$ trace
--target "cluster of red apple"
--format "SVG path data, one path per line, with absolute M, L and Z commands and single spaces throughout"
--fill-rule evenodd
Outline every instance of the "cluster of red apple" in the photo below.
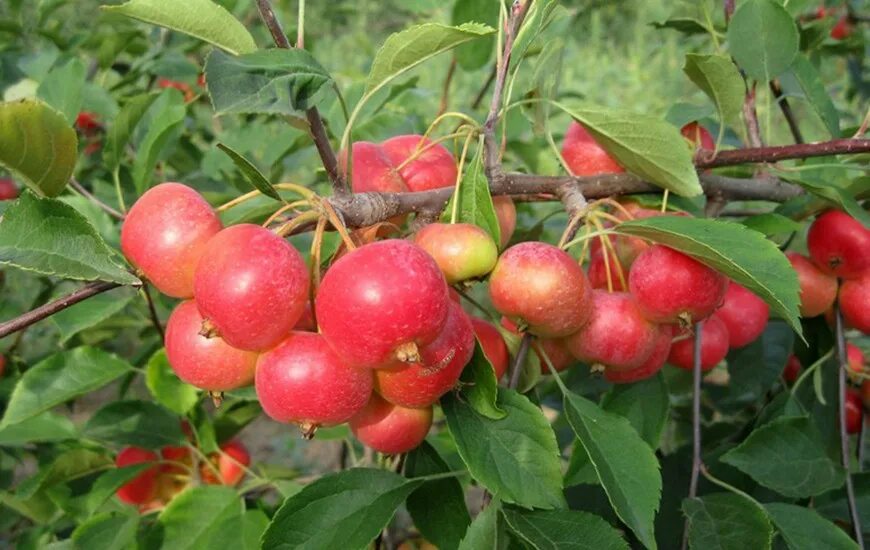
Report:
M 853 25 L 848 14 L 840 15 L 830 32 L 830 37 L 835 40 L 841 41 L 849 37 L 853 31 Z M 830 7 L 820 6 L 816 11 L 813 17 L 818 20 L 824 19 L 828 17 L 837 17 L 838 8 Z
M 241 442 L 232 440 L 220 446 L 220 450 L 207 456 L 202 460 L 194 460 L 198 457 L 189 446 L 165 446 L 157 453 L 147 449 L 131 446 L 123 448 L 116 456 L 115 464 L 118 468 L 142 464 L 149 465 L 128 482 L 119 488 L 116 493 L 121 501 L 138 506 L 140 513 L 162 508 L 176 495 L 196 479 L 205 484 L 235 486 L 244 478 L 246 469 L 251 460 L 249 452 Z M 189 434 L 189 428 L 184 424 L 185 429 Z

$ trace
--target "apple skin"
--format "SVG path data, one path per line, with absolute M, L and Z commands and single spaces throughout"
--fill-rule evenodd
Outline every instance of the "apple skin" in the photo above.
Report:
M 352 189 L 355 193 L 370 192 L 407 192 L 409 189 L 381 146 L 370 142 L 355 142 L 352 147 L 352 164 L 351 183 Z M 339 155 L 338 162 L 342 170 L 346 165 L 346 154 L 343 150 Z
M 447 317 L 449 297 L 446 282 L 436 262 L 423 249 L 408 241 L 397 239 L 389 239 L 365 245 L 342 257 L 331 266 L 323 278 L 315 302 L 315 313 L 322 334 L 339 356 L 350 365 L 361 368 L 380 368 L 391 365 L 397 356 L 398 348 L 412 344 L 422 346 L 431 342 L 439 335 Z
M 802 369 L 801 361 L 793 354 L 789 356 L 782 374 L 783 378 L 787 384 L 793 384 L 798 378 Z
M 457 180 L 458 172 L 455 160 L 450 152 L 441 144 L 432 145 L 430 140 L 420 135 L 399 135 L 382 142 L 381 146 L 385 154 L 397 171 L 410 191 L 414 192 L 454 186 Z M 427 148 L 413 160 L 404 164 L 417 150 Z
M 545 338 L 537 337 L 532 340 L 531 346 L 536 355 L 539 362 L 542 375 L 547 375 L 551 374 L 545 359 L 545 357 L 549 360 L 555 371 L 561 372 L 574 365 L 577 361 L 571 353 L 564 338 Z M 502 317 L 500 322 L 501 326 L 513 333 L 519 335 L 517 325 L 507 317 Z
M 390 403 L 374 393 L 366 407 L 349 420 L 349 425 L 356 438 L 362 443 L 376 451 L 388 454 L 397 454 L 407 452 L 419 446 L 425 438 L 432 423 L 433 410 L 431 406 L 422 408 L 407 408 Z
M 602 148 L 585 128 L 576 121 L 572 121 L 565 135 L 562 152 L 563 157 L 572 174 L 576 176 L 592 176 L 604 174 L 613 174 L 622 173 L 626 170 Z
M 831 38 L 838 41 L 844 40 L 852 34 L 853 28 L 849 20 L 848 16 L 844 15 L 839 18 L 834 26 L 831 30 L 830 35 Z
M 844 320 L 847 325 L 856 329 L 866 334 L 870 334 L 870 271 L 861 278 L 844 281 L 839 290 L 839 303 Z
M 495 196 L 493 199 L 493 204 L 500 229 L 500 240 L 499 247 L 502 249 L 508 245 L 515 230 L 517 214 L 515 205 L 512 199 L 507 196 Z
M 701 369 L 705 372 L 710 370 L 726 357 L 729 349 L 729 335 L 727 326 L 719 317 L 716 312 L 707 318 L 702 325 L 701 342 Z M 685 370 L 693 370 L 694 362 L 694 337 L 684 330 L 685 338 L 673 343 L 668 359 L 668 363 Z
M 19 194 L 18 188 L 14 182 L 11 178 L 0 178 L 0 201 L 13 200 L 17 198 Z
M 844 212 L 836 210 L 830 210 L 817 217 L 811 225 L 807 234 L 807 245 L 810 257 L 821 270 L 831 275 L 844 279 L 859 278 L 870 269 L 870 231 L 859 222 Z
M 653 245 L 638 256 L 631 268 L 629 275 L 629 288 L 642 312 L 648 319 L 660 323 L 694 323 L 708 317 L 721 304 L 727 289 L 728 279 L 711 268 L 684 254 L 662 245 Z
M 847 364 L 850 371 L 857 374 L 863 373 L 865 368 L 865 359 L 862 350 L 857 346 L 851 343 L 846 343 L 847 360 Z
M 680 131 L 682 135 L 692 143 L 695 149 L 699 149 L 711 151 L 715 150 L 715 141 L 709 131 L 698 123 L 696 120 L 683 126 Z
M 863 403 L 862 394 L 858 391 L 851 388 L 847 388 L 846 393 L 843 413 L 845 417 L 846 430 L 848 434 L 856 434 L 860 432 L 862 427 L 864 414 L 863 411 Z
M 739 348 L 747 345 L 759 338 L 766 328 L 769 318 L 769 305 L 743 286 L 731 281 L 726 292 L 722 305 L 714 314 L 724 323 L 728 331 L 730 348 Z
M 236 486 L 247 474 L 242 466 L 247 467 L 251 462 L 251 456 L 244 444 L 237 440 L 232 440 L 220 445 L 220 452 L 212 454 L 209 458 L 212 466 L 203 463 L 200 467 L 200 476 L 205 484 L 232 486 Z M 215 474 L 214 467 L 218 470 L 219 476 Z
M 448 285 L 483 277 L 492 270 L 498 260 L 498 249 L 496 244 L 488 233 L 477 225 L 465 223 L 448 224 L 442 223 L 432 223 L 424 227 L 414 235 L 413 241 L 433 257 L 444 275 Z
M 128 212 L 121 228 L 121 248 L 125 257 L 161 292 L 175 298 L 191 298 L 194 294 L 194 273 L 209 241 L 223 228 L 216 213 L 200 194 L 191 188 L 179 183 L 167 182 L 153 187 L 140 197 Z
M 207 338 L 199 334 L 203 320 L 193 299 L 180 303 L 172 313 L 166 326 L 165 339 L 166 354 L 171 367 L 180 379 L 198 388 L 214 392 L 222 392 L 247 386 L 253 383 L 257 354 L 253 352 L 240 350 L 230 346 L 220 337 Z
M 605 379 L 615 384 L 629 383 L 648 378 L 660 371 L 666 362 L 671 349 L 674 330 L 674 325 L 658 325 L 658 335 L 652 351 L 648 359 L 640 367 L 626 371 L 622 371 L 605 368 L 604 375 Z
M 577 262 L 565 252 L 554 246 L 543 242 L 523 242 L 511 247 L 502 254 L 489 278 L 489 292 L 493 305 L 498 312 L 514 320 L 518 320 L 528 325 L 528 331 L 535 335 L 545 337 L 562 337 L 576 332 L 588 321 L 591 310 L 591 288 L 584 272 Z
M 836 278 L 820 269 L 807 257 L 795 252 L 790 252 L 786 255 L 796 272 L 800 288 L 800 313 L 802 317 L 809 318 L 820 315 L 831 308 L 837 295 L 838 284 Z
M 240 224 L 226 228 L 210 240 L 196 269 L 194 283 L 196 302 L 201 314 L 216 327 L 219 335 L 232 347 L 252 351 L 264 351 L 273 347 L 287 337 L 302 315 L 309 298 L 309 270 L 298 251 L 286 241 L 271 231 L 254 224 Z
M 157 493 L 157 476 L 160 468 L 155 464 L 155 466 L 144 469 L 135 477 L 117 490 L 116 494 L 120 500 L 126 503 L 138 505 L 143 505 L 152 501 Z M 144 463 L 156 462 L 160 459 L 157 454 L 150 450 L 132 446 L 123 448 L 117 455 L 115 461 L 115 466 L 119 468 Z
M 501 334 L 496 327 L 487 321 L 476 317 L 471 316 L 470 318 L 476 338 L 480 344 L 485 356 L 490 362 L 493 368 L 497 380 L 501 378 L 508 369 L 510 357 L 507 346 Z

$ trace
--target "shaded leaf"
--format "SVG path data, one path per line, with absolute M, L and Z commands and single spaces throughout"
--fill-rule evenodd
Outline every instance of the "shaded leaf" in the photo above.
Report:
M 497 406 L 498 390 L 498 382 L 495 377 L 493 367 L 482 350 L 480 342 L 476 340 L 474 353 L 469 363 L 464 368 L 461 378 L 461 387 L 462 399 L 469 403 L 476 412 L 491 419 L 497 420 L 506 417 L 506 412 Z
M 50 412 L 45 412 L 18 423 L 5 426 L 0 432 L 0 446 L 19 446 L 33 443 L 58 441 L 78 438 L 78 433 L 75 426 L 69 418 Z
M 669 412 L 669 400 L 668 389 L 663 375 L 660 371 L 655 376 L 629 384 L 617 384 L 608 392 L 604 396 L 600 406 L 606 411 L 626 417 L 637 432 L 651 448 L 656 449 Z
M 276 190 L 263 174 L 259 171 L 253 163 L 223 143 L 218 143 L 216 146 L 229 156 L 245 178 L 254 188 L 269 197 L 279 201 L 283 200 Z
M 499 532 L 498 527 L 499 511 L 502 505 L 496 496 L 487 507 L 480 511 L 468 528 L 458 547 L 458 550 L 471 550 L 494 549 L 499 548 Z
M 257 48 L 250 34 L 240 22 L 229 12 L 217 3 L 210 0 L 188 0 L 181 2 L 174 0 L 131 0 L 119 6 L 101 6 L 104 10 L 126 16 L 188 34 L 237 55 L 250 52 Z
M 684 253 L 709 266 L 750 290 L 770 305 L 773 310 L 785 319 L 798 334 L 802 334 L 799 316 L 799 287 L 796 274 L 787 259 L 777 246 L 763 235 L 740 224 L 709 219 L 668 216 L 643 219 L 622 223 L 615 230 L 619 232 L 648 239 Z
M 499 8 L 498 3 L 491 0 L 454 0 L 451 21 L 454 26 L 464 23 L 471 22 L 482 23 L 491 27 L 496 27 L 499 16 Z M 496 42 L 494 36 L 488 36 L 456 47 L 455 58 L 461 68 L 467 71 L 472 71 L 480 68 L 487 64 L 493 53 Z
M 698 498 L 684 499 L 683 509 L 688 521 L 688 534 L 689 548 L 693 550 L 725 550 L 770 549 L 773 532 L 768 519 L 762 510 L 742 496 L 730 493 L 715 493 Z
M 682 70 L 715 104 L 721 122 L 728 125 L 739 134 L 745 133 L 745 128 L 742 121 L 742 112 L 745 90 L 745 86 L 738 70 L 729 57 L 723 55 L 711 54 L 707 55 L 688 53 Z
M 542 550 L 550 549 L 603 550 L 628 550 L 629 546 L 617 530 L 599 516 L 587 512 L 568 510 L 544 511 L 524 511 L 506 508 L 503 514 L 511 530 L 535 548 Z
M 204 548 L 240 548 L 244 533 L 242 526 L 243 516 L 243 502 L 232 487 L 207 485 L 196 487 L 191 487 L 174 497 L 160 514 L 156 523 L 147 534 L 147 540 L 162 550 L 196 550 Z
M 114 169 L 119 166 L 124 157 L 124 149 L 129 142 L 135 128 L 160 94 L 154 93 L 133 96 L 121 109 L 112 122 L 106 133 L 106 142 L 103 152 L 103 157 L 108 167 Z
M 79 395 L 92 391 L 131 371 L 132 367 L 117 356 L 98 349 L 84 346 L 55 354 L 38 363 L 24 373 L 12 393 L 0 426 L 4 427 L 21 422 Z
M 171 368 L 167 359 L 165 349 L 159 349 L 148 361 L 145 371 L 145 382 L 152 395 L 158 403 L 178 414 L 183 415 L 190 411 L 199 400 L 199 391 L 194 387 L 180 380 Z
M 94 517 L 78 526 L 73 532 L 71 537 L 75 548 L 86 550 L 122 550 L 130 547 L 135 541 L 139 520 L 138 514 L 133 513 L 108 512 Z
M 523 506 L 548 509 L 564 507 L 559 452 L 554 434 L 543 412 L 524 396 L 512 390 L 499 388 L 497 405 L 508 414 L 504 419 L 493 420 L 477 413 L 471 406 L 452 394 L 442 397 L 441 404 L 459 453 L 474 478 L 502 500 Z
M 729 23 L 727 34 L 729 50 L 739 66 L 751 77 L 764 83 L 788 70 L 798 52 L 799 44 L 799 34 L 794 19 L 781 4 L 773 0 L 746 0 L 735 11 Z
M 51 318 L 52 322 L 56 325 L 60 333 L 60 343 L 63 344 L 80 332 L 94 326 L 121 311 L 136 295 L 136 291 L 130 288 L 122 287 L 96 295 L 55 314 Z
M 764 505 L 770 518 L 791 550 L 814 550 L 822 548 L 833 550 L 848 550 L 857 549 L 858 545 L 840 528 L 822 517 L 814 511 L 803 507 L 784 503 L 770 503 Z
M 62 66 L 52 69 L 41 83 L 37 91 L 37 96 L 58 111 L 63 114 L 68 124 L 72 126 L 80 112 L 83 100 L 83 91 L 85 82 L 86 70 L 82 61 L 77 58 L 73 58 Z
M 180 419 L 166 409 L 151 402 L 131 400 L 113 402 L 101 408 L 92 416 L 83 429 L 84 435 L 89 438 L 118 445 L 132 445 L 154 449 L 167 445 L 182 445 L 186 440 L 181 428 Z
M 38 197 L 31 193 L 25 193 L 6 210 L 0 223 L 0 263 L 47 275 L 79 280 L 100 280 L 125 284 L 135 284 L 139 280 L 117 263 L 113 252 L 90 223 L 72 207 L 58 200 Z
M 802 90 L 807 101 L 825 125 L 832 138 L 840 137 L 839 115 L 824 84 L 818 71 L 804 54 L 798 54 L 793 61 L 791 68 L 791 74 Z
M 72 175 L 78 154 L 77 136 L 62 114 L 42 102 L 26 99 L 14 102 L 0 103 L 0 164 L 14 173 L 32 190 L 42 196 L 54 197 L 61 193 Z
M 136 190 L 141 196 L 150 186 L 153 179 L 153 171 L 163 150 L 181 126 L 184 120 L 186 112 L 186 106 L 181 92 L 175 89 L 169 88 L 160 94 L 148 109 L 147 127 L 147 131 L 138 146 L 132 169 L 132 176 Z

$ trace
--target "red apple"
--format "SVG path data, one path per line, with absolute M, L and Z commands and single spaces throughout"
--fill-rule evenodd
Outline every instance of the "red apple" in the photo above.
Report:
M 718 313 L 713 313 L 703 323 L 701 333 L 701 371 L 709 371 L 725 358 L 729 349 L 729 335 L 727 326 L 719 317 Z M 684 337 L 673 343 L 667 362 L 677 367 L 687 370 L 693 370 L 694 362 L 694 335 L 685 329 L 680 336 Z
M 859 278 L 870 269 L 870 231 L 859 222 L 844 212 L 831 210 L 819 216 L 811 225 L 807 235 L 807 244 L 811 258 L 824 272 L 845 279 Z
M 858 279 L 844 281 L 839 292 L 839 304 L 845 323 L 850 326 L 866 334 L 870 334 L 870 270 L 864 276 Z
M 0 178 L 0 201 L 12 200 L 18 197 L 19 191 L 14 181 L 10 178 Z
M 517 218 L 516 208 L 512 199 L 507 196 L 495 196 L 493 199 L 493 204 L 498 222 L 500 227 L 500 240 L 499 247 L 504 249 L 510 241 L 516 227 L 516 216 Z
M 845 417 L 846 430 L 848 434 L 855 434 L 861 431 L 863 420 L 863 403 L 862 396 L 860 392 L 851 388 L 847 388 L 846 392 L 843 413 Z
M 830 33 L 831 38 L 839 41 L 847 38 L 853 33 L 853 27 L 847 15 L 842 15 L 837 21 Z
M 497 380 L 501 378 L 507 370 L 509 365 L 509 353 L 505 342 L 501 334 L 496 327 L 487 321 L 473 316 L 470 319 L 472 323 L 475 335 L 486 357 L 490 362 L 492 366 Z
M 693 144 L 694 149 L 699 149 L 712 151 L 715 150 L 715 141 L 709 131 L 698 123 L 696 120 L 685 125 L 681 129 L 681 134 Z
M 625 169 L 603 149 L 583 126 L 575 121 L 572 121 L 565 136 L 562 152 L 563 157 L 572 174 L 576 176 L 593 176 L 603 174 L 623 173 Z
M 128 212 L 121 228 L 121 249 L 128 260 L 161 292 L 177 298 L 191 298 L 194 293 L 194 272 L 209 240 L 221 230 L 222 224 L 214 211 L 201 195 L 191 188 L 181 184 L 169 182 L 157 185 L 144 193 Z
M 800 288 L 800 315 L 807 318 L 818 316 L 823 313 L 831 307 L 837 295 L 837 282 L 836 278 L 822 271 L 808 258 L 795 252 L 790 252 L 786 255 L 796 272 Z
M 369 402 L 362 410 L 349 421 L 350 428 L 358 440 L 376 451 L 388 454 L 397 454 L 407 452 L 417 447 L 425 439 L 432 422 L 432 407 L 416 408 L 406 408 L 387 402 L 374 392 Z
M 626 371 L 614 370 L 610 368 L 605 368 L 604 375 L 605 379 L 613 383 L 629 383 L 648 378 L 657 373 L 665 364 L 671 349 L 674 329 L 673 325 L 658 325 L 658 334 L 652 351 L 648 359 L 639 367 Z
M 215 485 L 220 484 L 228 486 L 235 486 L 246 476 L 245 468 L 251 464 L 251 458 L 247 448 L 239 441 L 233 440 L 220 445 L 220 451 L 210 456 L 211 465 L 201 464 L 200 469 L 201 477 L 205 483 Z M 216 468 L 219 475 L 214 474 Z
M 370 142 L 354 142 L 352 149 L 352 168 L 351 179 L 352 189 L 355 193 L 368 192 L 407 192 L 408 188 L 381 146 Z M 339 166 L 343 168 L 346 166 L 346 154 L 342 151 L 339 155 Z
M 769 319 L 769 306 L 756 295 L 742 286 L 732 281 L 729 285 L 722 304 L 715 314 L 726 327 L 729 337 L 729 347 L 738 348 L 745 346 L 754 341 L 763 333 Z
M 425 191 L 445 187 L 451 187 L 455 185 L 457 178 L 457 168 L 455 160 L 449 151 L 441 144 L 432 145 L 431 141 L 420 135 L 401 135 L 389 139 L 380 144 L 384 152 L 400 175 L 410 191 Z M 415 156 L 413 160 L 406 162 L 411 156 Z
M 863 353 L 861 349 L 852 343 L 847 343 L 846 346 L 847 364 L 850 371 L 854 373 L 860 374 L 864 372 L 865 366 L 865 361 Z
M 783 378 L 787 384 L 792 384 L 797 380 L 802 369 L 800 361 L 794 354 L 789 356 L 782 374 Z
M 545 337 L 559 337 L 574 333 L 586 323 L 590 314 L 590 286 L 585 274 L 577 262 L 565 252 L 554 246 L 541 242 L 525 242 L 513 246 L 504 252 L 490 275 L 489 293 L 494 307 L 501 314 L 528 325 L 529 333 Z
M 118 489 L 116 493 L 119 499 L 126 503 L 140 505 L 147 504 L 155 498 L 157 490 L 156 480 L 159 468 L 155 465 L 141 471 L 138 475 Z M 144 463 L 158 462 L 159 458 L 157 454 L 149 450 L 137 447 L 125 447 L 116 455 L 115 466 L 119 468 Z

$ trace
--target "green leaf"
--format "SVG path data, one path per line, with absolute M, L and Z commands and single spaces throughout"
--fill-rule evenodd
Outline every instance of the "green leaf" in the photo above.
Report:
M 803 507 L 784 503 L 770 503 L 764 505 L 770 518 L 791 550 L 815 550 L 821 548 L 833 550 L 850 550 L 858 548 L 857 544 L 839 527 L 822 517 L 814 511 Z
M 25 193 L 7 209 L 0 223 L 0 263 L 47 275 L 79 280 L 100 280 L 125 284 L 136 284 L 139 280 L 116 263 L 114 254 L 90 223 L 72 207 L 58 200 L 38 197 L 31 193 Z
M 32 190 L 42 196 L 54 197 L 61 193 L 72 175 L 78 155 L 76 133 L 67 122 L 63 115 L 42 102 L 27 99 L 13 102 L 0 103 L 0 164 L 14 173 Z
M 120 165 L 125 156 L 124 150 L 130 140 L 134 130 L 160 94 L 154 93 L 136 95 L 130 99 L 119 112 L 108 129 L 106 137 L 106 144 L 103 151 L 103 156 L 108 167 L 113 170 Z
M 626 418 L 603 410 L 591 401 L 568 391 L 564 397 L 564 409 L 566 417 L 593 465 L 600 481 L 615 512 L 647 548 L 655 549 L 654 520 L 661 496 L 662 482 L 658 462 L 651 448 L 640 437 Z
M 69 499 L 63 506 L 64 511 L 78 519 L 85 519 L 90 517 L 106 503 L 109 499 L 113 497 L 119 488 L 137 476 L 144 470 L 154 465 L 146 463 L 142 463 L 129 466 L 111 468 L 100 475 L 82 496 Z
M 839 115 L 824 84 L 818 71 L 804 54 L 798 54 L 793 61 L 790 72 L 802 90 L 808 103 L 820 118 L 833 138 L 840 137 Z
M 162 92 L 149 108 L 148 112 L 151 116 L 147 121 L 148 125 L 146 134 L 138 146 L 132 169 L 132 176 L 136 190 L 141 195 L 149 188 L 154 176 L 153 172 L 162 151 L 182 125 L 186 112 L 186 106 L 181 92 L 170 88 Z
M 596 141 L 628 171 L 654 184 L 683 196 L 699 196 L 703 192 L 692 160 L 692 152 L 677 129 L 660 118 L 616 111 L 568 108 L 566 112 L 583 124 Z
M 292 114 L 297 113 L 315 105 L 320 97 L 323 89 L 333 83 L 332 77 L 308 51 L 300 49 L 272 49 L 259 51 L 240 56 L 232 56 L 216 50 L 209 55 L 205 67 L 205 71 L 209 94 L 216 113 L 220 115 L 231 113 L 269 113 Z
M 742 112 L 745 90 L 745 86 L 737 68 L 729 57 L 723 55 L 711 54 L 707 55 L 688 53 L 686 58 L 683 70 L 690 80 L 698 86 L 715 104 L 721 122 L 728 125 L 740 135 L 746 131 L 742 121 Z
M 5 427 L 22 422 L 72 398 L 99 388 L 132 370 L 130 365 L 118 357 L 98 349 L 89 347 L 80 347 L 72 350 L 57 353 L 38 363 L 24 373 L 12 393 L 0 426 Z
M 155 525 L 147 535 L 148 547 L 158 547 L 162 550 L 196 550 L 206 548 L 241 548 L 244 535 L 243 522 L 243 502 L 232 487 L 208 486 L 188 488 L 171 500 L 167 506 L 160 514 Z
M 132 445 L 154 449 L 167 445 L 182 445 L 186 440 L 181 428 L 180 419 L 168 410 L 151 402 L 131 400 L 113 402 L 101 408 L 92 416 L 83 429 L 84 436 L 92 439 L 118 445 Z
M 472 550 L 495 549 L 499 548 L 499 531 L 498 527 L 499 511 L 502 505 L 496 496 L 475 518 L 468 528 L 458 547 L 458 550 Z
M 364 468 L 355 468 L 324 476 L 307 486 L 295 495 L 287 499 L 275 514 L 261 541 L 263 547 L 273 550 L 300 548 L 362 548 L 372 541 L 389 522 L 398 506 L 415 490 L 422 484 L 423 480 L 409 480 L 389 471 Z
M 36 95 L 59 112 L 63 114 L 68 124 L 73 125 L 82 106 L 86 71 L 84 64 L 77 58 L 73 58 L 62 66 L 52 69 L 41 83 Z
M 604 395 L 601 406 L 604 410 L 626 417 L 637 432 L 651 448 L 656 449 L 659 445 L 661 434 L 668 416 L 669 406 L 668 387 L 661 372 L 654 376 L 631 384 L 616 384 L 609 392 Z
M 742 69 L 753 79 L 766 82 L 788 70 L 798 52 L 799 44 L 799 34 L 794 19 L 782 5 L 773 0 L 746 0 L 735 10 L 728 27 L 727 37 L 729 51 Z
M 45 412 L 18 423 L 5 426 L 0 432 L 0 446 L 21 446 L 34 443 L 59 441 L 78 438 L 78 433 L 75 426 L 69 418 L 50 412 Z
M 801 498 L 814 496 L 843 485 L 845 475 L 842 467 L 827 454 L 824 439 L 811 418 L 778 418 L 755 430 L 739 445 L 722 456 L 720 460 L 741 470 L 760 484 L 788 497 Z
M 539 36 L 541 32 L 554 18 L 552 16 L 559 4 L 556 0 L 543 0 L 534 2 L 531 6 L 519 31 L 512 48 L 511 63 L 511 69 L 515 68 L 520 61 L 526 54 L 535 39 Z
M 99 294 L 59 312 L 51 317 L 52 322 L 56 325 L 60 333 L 60 343 L 63 344 L 80 332 L 96 325 L 122 310 L 136 295 L 136 291 L 130 288 L 121 287 Z
M 505 508 L 503 514 L 511 530 L 534 548 L 542 550 L 548 549 L 559 550 L 565 549 L 578 550 L 628 550 L 629 546 L 618 531 L 599 516 L 585 512 L 569 510 L 543 511 L 527 511 Z
M 123 550 L 135 545 L 136 535 L 140 517 L 134 513 L 109 512 L 94 517 L 78 526 L 72 533 L 72 538 L 75 548 L 85 549 L 114 550 Z
M 242 545 L 239 550 L 259 550 L 261 537 L 269 525 L 269 519 L 263 511 L 259 509 L 245 510 L 242 520 Z
M 199 393 L 196 388 L 180 380 L 171 368 L 167 359 L 165 349 L 161 348 L 149 359 L 145 371 L 145 382 L 152 395 L 158 403 L 180 415 L 184 415 L 194 407 L 199 400 Z
M 504 418 L 507 414 L 497 406 L 498 390 L 498 383 L 492 366 L 482 350 L 480 342 L 476 339 L 474 353 L 470 361 L 463 370 L 461 378 L 462 383 L 461 387 L 462 399 L 469 403 L 476 412 L 493 420 Z
M 283 200 L 276 190 L 261 172 L 257 169 L 255 165 L 243 156 L 228 146 L 219 142 L 216 146 L 229 156 L 239 170 L 252 187 L 269 197 L 279 201 Z
M 490 0 L 454 0 L 451 22 L 454 26 L 464 23 L 471 22 L 482 23 L 492 27 L 497 26 L 499 15 L 499 6 L 497 2 Z M 456 60 L 460 67 L 467 71 L 473 71 L 485 66 L 492 56 L 496 43 L 494 35 L 464 44 L 456 48 L 455 54 Z
M 181 32 L 210 43 L 235 55 L 247 53 L 256 50 L 256 45 L 252 37 L 242 24 L 224 8 L 211 0 L 188 0 L 181 2 L 174 0 L 131 0 L 119 6 L 102 6 L 102 9 Z
M 524 396 L 512 390 L 499 388 L 497 405 L 507 412 L 507 416 L 499 421 L 479 415 L 471 406 L 452 394 L 442 397 L 441 404 L 459 453 L 474 478 L 502 500 L 526 507 L 549 509 L 564 507 L 559 451 L 553 431 L 542 411 Z
M 442 215 L 442 219 L 450 222 L 453 218 L 452 212 L 456 211 L 455 221 L 459 223 L 468 223 L 476 225 L 487 231 L 496 243 L 500 243 L 500 227 L 495 212 L 487 178 L 484 173 L 482 154 L 481 146 L 464 174 L 459 185 L 447 205 Z
M 688 534 L 689 548 L 693 550 L 761 550 L 770 548 L 773 532 L 767 517 L 759 507 L 742 496 L 731 493 L 715 493 L 698 498 L 684 499 L 683 509 L 688 521 Z
M 771 212 L 752 216 L 741 221 L 742 224 L 767 236 L 779 235 L 799 231 L 803 228 L 801 224 L 787 217 L 776 213 Z
M 787 175 L 783 178 L 802 187 L 814 195 L 822 198 L 832 203 L 863 224 L 866 228 L 870 228 L 870 213 L 864 210 L 855 198 L 850 194 L 848 190 L 820 179 L 811 179 L 810 177 L 796 178 L 790 175 Z
M 462 487 L 457 478 L 446 478 L 426 482 L 408 496 L 406 506 L 415 526 L 426 539 L 441 548 L 457 548 L 471 522 Z M 405 463 L 405 475 L 411 478 L 436 474 L 446 473 L 451 470 L 435 449 L 425 441 L 407 455 Z
M 428 23 L 414 26 L 389 36 L 376 55 L 367 79 L 365 91 L 367 95 L 425 61 L 443 52 L 475 39 L 493 34 L 496 30 L 484 24 L 466 23 L 455 27 L 434 23 Z
M 98 452 L 87 448 L 73 448 L 62 452 L 53 458 L 50 464 L 42 465 L 39 471 L 33 476 L 19 484 L 15 496 L 26 499 L 30 498 L 42 489 L 61 483 L 88 475 L 107 468 L 113 465 L 110 457 L 102 451 Z
M 621 223 L 616 229 L 619 233 L 642 237 L 664 245 L 689 255 L 725 275 L 753 292 L 770 305 L 772 309 L 786 320 L 798 334 L 802 334 L 798 308 L 799 304 L 799 287 L 796 274 L 787 259 L 774 243 L 766 239 L 763 235 L 740 224 L 708 219 L 667 216 Z

